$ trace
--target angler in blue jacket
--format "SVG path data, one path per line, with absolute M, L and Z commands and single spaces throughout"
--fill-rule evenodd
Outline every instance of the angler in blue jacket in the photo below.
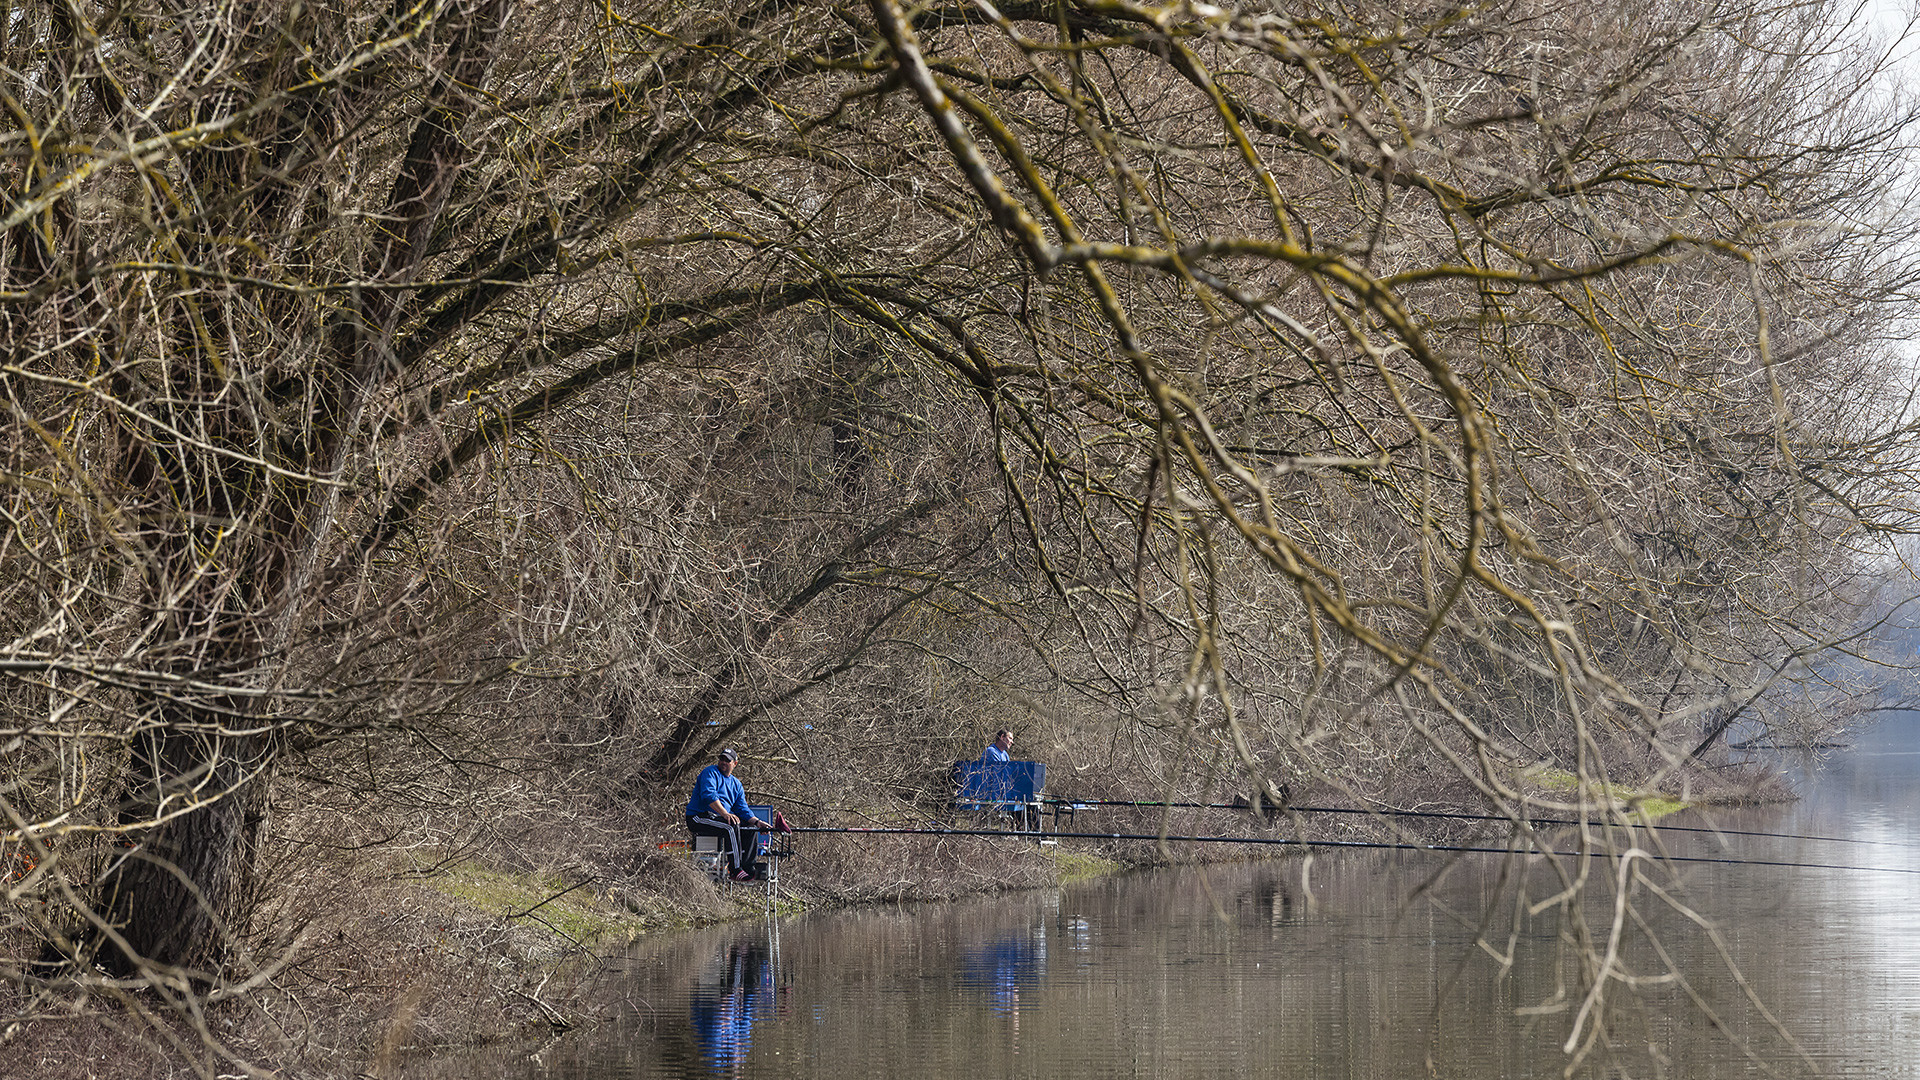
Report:
M 1011 760 L 1010 751 L 1013 741 L 1011 730 L 1001 729 L 996 733 L 992 742 L 985 747 L 979 760 L 983 763 L 1007 763 Z
M 775 828 L 773 824 L 756 817 L 747 803 L 743 785 L 733 775 L 739 756 L 733 748 L 720 750 L 717 762 L 701 770 L 686 812 L 687 827 L 695 835 L 713 835 L 722 837 L 728 855 L 730 876 L 737 881 L 762 880 L 766 875 L 758 857 L 758 835 L 760 830 Z

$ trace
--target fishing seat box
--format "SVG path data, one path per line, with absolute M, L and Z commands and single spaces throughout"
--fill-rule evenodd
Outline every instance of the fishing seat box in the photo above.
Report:
M 717 881 L 723 878 L 727 864 L 720 836 L 709 834 L 691 834 L 689 846 L 696 862 Z M 770 872 L 777 872 L 778 860 L 793 854 L 790 844 L 784 835 L 778 836 L 781 842 L 776 844 L 776 834 L 771 830 L 764 830 L 757 833 L 758 856 L 769 868 Z M 772 821 L 774 813 L 773 806 L 749 805 L 749 810 L 754 817 L 764 821 Z
M 1029 761 L 1013 761 L 1001 763 L 970 760 L 954 762 L 952 769 L 955 791 L 953 809 L 957 811 L 1000 810 L 1027 819 L 1036 819 L 1045 780 L 1045 763 Z

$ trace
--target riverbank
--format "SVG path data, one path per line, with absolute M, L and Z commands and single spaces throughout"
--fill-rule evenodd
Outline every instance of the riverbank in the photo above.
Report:
M 684 847 L 676 806 L 626 806 L 566 841 L 453 850 L 316 843 L 317 827 L 271 853 L 280 887 L 257 914 L 241 972 L 251 985 L 245 995 L 169 1009 L 151 990 L 131 991 L 105 983 L 40 999 L 14 1013 L 31 1017 L 7 1030 L 10 1075 L 30 1080 L 140 1080 L 155 1076 L 399 1077 L 411 1062 L 490 1045 L 531 1044 L 600 1022 L 602 1007 L 585 991 L 599 961 L 641 938 L 761 914 L 767 901 L 761 887 L 716 884 L 696 867 Z M 873 833 L 800 835 L 776 901 L 781 912 L 881 903 L 942 901 L 989 892 L 1050 887 L 1135 868 L 1295 854 L 1299 849 L 1076 838 L 1046 845 L 1026 836 L 904 835 Z M 1223 809 L 1109 808 L 1080 812 L 1073 831 L 1140 834 L 1234 835 L 1273 840 L 1301 836 L 1308 822 Z M 1452 841 L 1503 828 L 1503 823 L 1432 819 L 1382 819 L 1358 814 L 1315 817 L 1311 835 L 1321 841 Z M 1671 810 L 1677 802 L 1626 792 L 1652 810 Z M 831 817 L 801 824 L 872 825 L 872 820 Z M 537 849 L 564 854 L 541 862 L 527 854 Z M 1551 778 L 1543 778 L 1539 794 L 1552 796 Z
M 716 884 L 697 868 L 668 825 L 642 827 L 621 858 L 569 858 L 550 867 L 516 868 L 475 855 L 459 858 L 307 848 L 290 861 L 293 879 L 262 912 L 249 952 L 259 965 L 248 995 L 175 1011 L 142 992 L 105 985 L 39 1001 L 8 1033 L 10 1076 L 26 1080 L 141 1080 L 156 1076 L 289 1076 L 344 1079 L 400 1077 L 410 1061 L 496 1044 L 533 1043 L 601 1020 L 599 1005 L 582 991 L 598 960 L 641 938 L 761 914 L 767 900 L 760 886 Z M 1244 858 L 1247 852 L 1223 846 L 1164 848 L 1138 842 L 1078 841 L 1044 844 L 1023 836 L 822 835 L 799 836 L 797 856 L 784 868 L 777 903 L 782 912 L 893 902 L 935 902 L 988 892 L 1051 887 L 1136 867 Z M 1150 824 L 1146 814 L 1129 810 L 1106 819 L 1131 829 Z

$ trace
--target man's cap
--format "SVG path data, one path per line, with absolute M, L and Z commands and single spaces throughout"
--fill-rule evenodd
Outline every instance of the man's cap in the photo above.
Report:
M 718 756 L 721 760 L 728 761 L 737 761 L 739 757 L 737 751 L 732 748 L 725 748 L 720 751 Z

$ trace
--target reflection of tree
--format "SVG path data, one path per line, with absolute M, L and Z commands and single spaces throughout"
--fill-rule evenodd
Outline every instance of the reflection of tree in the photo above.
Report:
M 1257 879 L 1246 893 L 1236 899 L 1243 919 L 1250 923 L 1264 923 L 1274 928 L 1297 921 L 1300 915 L 1295 911 L 1293 890 L 1285 878 L 1276 877 L 1269 879 Z
M 705 970 L 694 986 L 691 1004 L 692 1027 L 703 1061 L 717 1070 L 735 1068 L 743 1062 L 750 1048 L 754 1024 L 773 1015 L 773 964 L 767 947 L 755 940 L 733 942 L 720 964 Z

